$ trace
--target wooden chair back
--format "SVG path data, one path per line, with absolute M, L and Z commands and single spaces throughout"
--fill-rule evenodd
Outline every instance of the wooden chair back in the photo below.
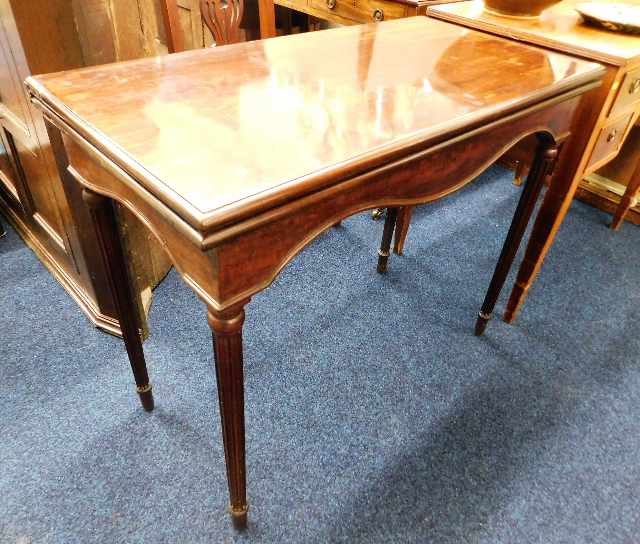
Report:
M 202 19 L 213 35 L 216 45 L 225 45 L 240 42 L 240 26 L 244 11 L 244 0 L 200 0 L 200 6 Z
M 200 8 L 203 21 L 213 35 L 216 45 L 225 45 L 239 42 L 241 37 L 240 26 L 244 12 L 244 0 L 200 0 Z M 180 25 L 177 0 L 160 0 L 161 8 L 166 34 L 169 53 L 185 51 L 185 42 Z M 260 16 L 260 33 L 262 39 L 276 36 L 275 23 L 275 8 L 273 0 L 258 0 Z

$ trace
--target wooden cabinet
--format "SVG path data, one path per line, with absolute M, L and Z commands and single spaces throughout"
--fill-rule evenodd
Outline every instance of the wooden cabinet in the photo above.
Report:
M 162 53 L 162 28 L 147 26 L 146 33 L 141 31 L 140 18 L 148 15 L 148 23 L 155 15 L 155 3 L 150 0 L 131 2 L 99 0 L 0 0 L 0 208 L 24 239 L 92 321 L 101 328 L 116 335 L 120 332 L 101 257 L 96 248 L 96 241 L 87 210 L 75 185 L 64 182 L 66 165 L 55 154 L 57 142 L 51 141 L 41 114 L 30 104 L 23 86 L 24 79 L 30 75 L 59 71 L 97 63 Z M 149 305 L 151 289 L 168 271 L 169 263 L 160 247 L 144 233 L 144 229 L 135 218 L 119 211 L 136 283 L 135 289 L 141 316 Z M 127 18 L 124 11 L 135 5 L 136 11 Z M 126 19 L 132 26 L 123 26 Z M 141 10 L 143 2 L 147 10 Z

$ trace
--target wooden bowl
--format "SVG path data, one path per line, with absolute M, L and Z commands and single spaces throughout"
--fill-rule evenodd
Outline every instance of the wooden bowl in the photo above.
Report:
M 536 18 L 546 9 L 560 2 L 562 0 L 485 0 L 485 10 L 490 13 L 501 16 L 521 18 Z

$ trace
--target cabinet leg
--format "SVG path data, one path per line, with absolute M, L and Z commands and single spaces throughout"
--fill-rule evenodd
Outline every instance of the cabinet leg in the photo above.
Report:
M 246 491 L 245 438 L 242 330 L 244 319 L 243 306 L 247 302 L 222 312 L 209 311 L 208 319 L 213 335 L 214 354 L 221 424 L 230 501 L 230 512 L 234 527 L 239 530 L 246 529 L 248 507 Z
M 402 255 L 412 216 L 413 206 L 407 206 L 399 209 L 396 223 L 396 227 L 394 241 L 394 252 L 398 255 Z
M 496 303 L 512 265 L 525 232 L 546 176 L 552 171 L 557 159 L 558 151 L 556 146 L 552 144 L 540 144 L 525 186 L 520 198 L 497 264 L 490 284 L 476 322 L 475 331 L 476 336 L 482 335 L 490 319 Z
M 623 222 L 626 215 L 631 207 L 632 207 L 636 204 L 638 196 L 640 192 L 640 163 L 638 163 L 624 195 L 615 213 L 611 226 L 612 230 L 618 230 Z
M 142 343 L 141 334 L 126 264 L 116 221 L 113 203 L 110 199 L 85 188 L 82 193 L 84 201 L 87 205 L 94 225 L 98 244 L 103 260 L 109 285 L 115 302 L 117 315 L 121 328 L 126 349 L 143 409 L 147 411 L 153 410 L 154 406 L 152 387 L 149 380 Z
M 398 212 L 398 208 L 388 208 L 387 210 L 381 246 L 378 252 L 379 255 L 377 269 L 378 273 L 385 273 L 387 270 L 388 261 L 390 254 L 390 249 Z

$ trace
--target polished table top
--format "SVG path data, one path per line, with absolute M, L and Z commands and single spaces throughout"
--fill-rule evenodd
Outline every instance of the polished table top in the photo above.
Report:
M 422 17 L 404 19 L 216 48 L 38 77 L 29 81 L 33 93 L 86 139 L 197 230 L 205 233 L 334 182 L 365 167 L 384 163 L 397 155 L 432 143 L 527 106 L 598 77 L 601 71 L 598 65 Z M 461 63 L 463 57 L 474 61 Z

